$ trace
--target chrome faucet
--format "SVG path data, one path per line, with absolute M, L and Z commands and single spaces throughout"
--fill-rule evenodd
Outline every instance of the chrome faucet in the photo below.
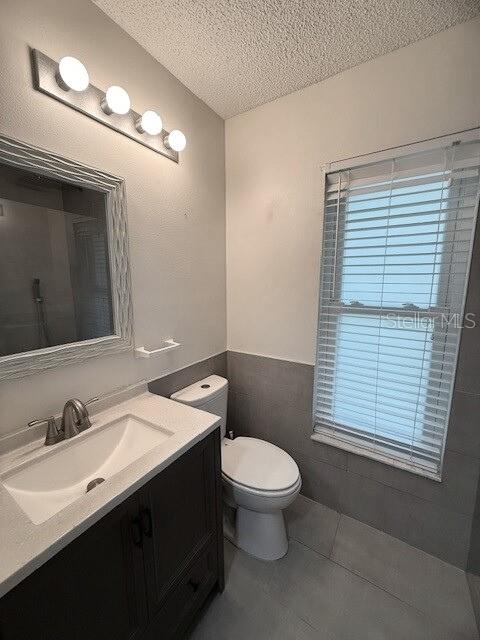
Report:
M 91 422 L 88 413 L 87 406 L 100 398 L 96 397 L 89 400 L 85 403 L 77 399 L 70 399 L 65 403 L 63 411 L 61 425 L 57 428 L 57 423 L 54 416 L 38 420 L 34 420 L 28 423 L 29 428 L 43 423 L 47 423 L 47 429 L 45 441 L 46 446 L 55 444 L 65 439 L 69 439 L 77 435 L 91 426 Z
M 68 439 L 77 435 L 91 426 L 91 424 L 86 406 L 83 402 L 77 399 L 69 399 L 64 405 L 61 428 L 64 434 L 64 438 Z

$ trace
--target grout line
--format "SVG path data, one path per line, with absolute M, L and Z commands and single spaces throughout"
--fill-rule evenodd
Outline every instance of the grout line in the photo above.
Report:
M 261 403 L 261 406 L 281 407 L 285 406 L 294 409 L 299 413 L 304 414 L 309 417 L 311 416 L 311 408 L 310 403 L 304 404 L 291 400 L 289 395 L 285 394 L 281 399 L 273 400 L 269 397 L 267 399 L 258 394 L 256 394 L 240 389 L 228 378 L 229 382 L 229 391 L 257 403 Z M 281 389 L 287 391 L 287 387 L 276 387 Z M 313 432 L 313 421 L 312 424 L 312 434 Z M 271 387 L 275 387 L 274 383 Z
M 304 542 L 293 536 L 288 536 L 288 539 L 298 543 L 310 550 L 319 556 L 327 560 L 330 559 L 328 555 L 322 553 L 316 549 L 310 546 Z
M 341 519 L 344 517 L 344 514 L 337 512 L 339 515 L 336 528 L 331 547 L 329 555 L 329 559 L 332 559 L 333 554 L 337 537 L 338 531 L 339 531 Z
M 434 500 L 419 496 L 415 493 L 410 492 L 404 489 L 399 488 L 368 476 L 348 469 L 348 455 L 347 458 L 347 466 L 343 467 L 338 466 L 332 463 L 310 457 L 309 455 L 295 449 L 291 450 L 310 461 L 315 464 L 323 464 L 345 472 L 345 473 L 358 478 L 362 478 L 376 484 L 386 487 L 392 491 L 404 495 L 409 496 L 414 499 L 431 505 L 442 511 L 467 518 L 472 519 L 474 515 L 474 511 L 470 512 L 460 511 L 446 506 Z M 316 500 L 314 501 L 323 504 L 323 503 Z M 348 454 L 352 455 L 356 454 Z
M 387 483 L 373 478 L 370 476 L 355 472 L 347 469 L 346 472 L 354 476 L 368 480 L 388 488 L 393 491 L 432 505 L 441 511 L 448 512 L 468 518 L 473 518 L 474 508 L 472 512 L 458 511 L 455 509 L 444 505 L 434 500 L 420 496 L 415 493 L 410 492 Z
M 452 453 L 459 456 L 463 457 L 476 462 L 480 462 L 480 455 L 476 455 L 463 452 L 451 447 L 452 446 L 446 446 L 445 448 L 445 452 L 448 453 Z
M 291 616 L 305 623 L 308 627 L 317 632 L 323 630 L 318 628 L 309 621 L 302 617 L 295 611 L 289 607 L 287 603 L 283 602 L 270 588 L 262 583 L 257 581 L 255 577 L 254 578 L 256 588 L 266 595 L 270 600 L 283 609 Z M 235 553 L 245 554 L 247 556 L 259 562 L 265 562 L 248 554 L 234 545 L 231 541 L 225 538 L 225 539 L 233 548 Z
M 404 600 L 387 589 L 337 561 L 327 557 L 303 543 L 293 538 L 290 538 L 301 547 L 305 548 L 312 552 L 322 561 L 329 562 L 345 571 L 351 575 L 379 590 L 386 594 L 404 606 L 420 615 L 426 621 L 430 620 L 440 625 L 441 623 L 438 618 L 431 614 Z M 263 582 L 257 582 L 254 577 L 256 587 L 285 609 L 295 617 L 301 620 L 318 632 L 323 630 L 317 627 L 311 621 L 307 620 L 290 608 L 287 602 L 283 600 L 281 594 L 278 594 Z M 455 637 L 459 640 L 469 640 L 466 635 L 456 632 Z M 230 542 L 228 543 L 233 546 L 235 553 L 243 554 L 245 553 Z M 450 628 L 453 633 L 456 629 L 452 626 Z M 263 562 L 257 559 L 253 559 L 259 562 Z
M 341 522 L 341 519 L 347 518 L 365 527 L 386 538 L 390 538 L 395 543 L 400 543 L 408 547 L 418 554 L 422 554 L 433 560 L 441 565 L 447 565 L 450 570 L 460 573 L 466 576 L 467 570 L 461 568 L 409 543 L 389 533 L 362 521 L 354 517 L 331 508 L 325 505 L 300 494 L 303 499 L 314 503 L 339 515 L 332 545 L 332 553 L 334 548 Z M 332 559 L 332 555 L 326 556 L 297 538 L 291 535 L 291 539 L 296 541 L 322 556 Z
M 386 588 L 345 565 L 342 564 L 338 561 L 331 558 L 327 558 L 321 554 L 320 554 L 303 543 L 299 541 L 295 540 L 299 545 L 310 550 L 321 558 L 326 560 L 346 571 L 350 574 L 353 575 L 377 589 L 385 593 L 399 602 L 419 613 L 427 619 L 433 618 L 438 623 L 438 619 L 431 616 L 425 611 L 405 600 L 390 591 Z
M 476 397 L 480 396 L 480 392 L 468 391 L 462 389 L 456 388 L 454 390 L 454 394 L 457 393 L 459 393 L 463 395 L 472 396 Z
M 307 548 L 323 558 L 327 558 L 333 563 L 341 567 L 390 595 L 430 619 L 434 616 L 429 612 L 420 608 L 411 602 L 397 595 L 381 584 L 367 577 L 362 573 L 352 568 L 338 559 L 334 559 L 333 552 L 338 535 L 339 528 L 341 523 L 341 519 L 350 517 L 337 512 L 339 516 L 335 533 L 333 540 L 331 553 L 328 557 L 297 538 L 294 537 L 290 538 L 302 546 Z M 466 571 L 465 571 L 440 559 L 414 547 L 405 542 L 401 541 L 404 544 L 408 546 L 414 551 L 428 555 L 441 565 L 447 564 L 449 568 L 457 572 L 460 571 L 467 585 L 467 593 L 469 589 Z M 370 528 L 376 532 L 396 542 L 398 539 L 369 525 L 363 525 Z
M 428 620 L 431 620 L 440 623 L 439 619 L 434 614 L 422 609 L 392 592 L 387 588 L 366 577 L 361 573 L 336 560 L 330 558 L 330 561 L 352 574 L 356 576 L 394 598 L 403 604 L 407 606 L 420 614 Z M 468 640 L 468 637 L 457 631 L 455 637 L 459 639 Z M 452 632 L 454 631 L 454 627 L 452 627 Z

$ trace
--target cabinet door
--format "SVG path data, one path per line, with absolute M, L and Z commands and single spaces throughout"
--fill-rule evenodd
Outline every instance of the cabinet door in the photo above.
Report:
M 144 549 L 145 571 L 149 608 L 151 617 L 160 608 L 167 592 L 184 572 L 193 559 L 217 534 L 217 501 L 219 465 L 217 453 L 219 435 L 217 430 L 195 446 L 146 485 L 140 496 L 141 512 L 144 523 Z
M 133 496 L 80 536 L 0 600 L 0 639 L 5 640 L 114 640 L 131 640 L 138 637 L 146 621 L 146 601 L 142 549 L 138 526 L 132 522 L 138 514 L 137 497 Z

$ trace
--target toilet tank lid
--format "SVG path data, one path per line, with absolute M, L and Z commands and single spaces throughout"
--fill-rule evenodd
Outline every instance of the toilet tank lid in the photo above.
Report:
M 170 398 L 179 402 L 195 407 L 200 406 L 216 397 L 221 393 L 225 391 L 229 381 L 222 377 L 217 375 L 211 375 L 180 390 L 172 394 Z

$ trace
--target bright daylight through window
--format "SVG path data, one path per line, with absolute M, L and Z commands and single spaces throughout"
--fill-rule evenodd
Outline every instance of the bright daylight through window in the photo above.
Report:
M 434 148 L 393 152 L 396 157 L 368 158 L 360 165 L 327 173 L 314 398 L 314 438 L 435 478 L 440 475 L 454 381 L 460 332 L 479 320 L 463 314 L 478 204 L 480 152 L 480 141 L 465 138 L 445 140 Z

